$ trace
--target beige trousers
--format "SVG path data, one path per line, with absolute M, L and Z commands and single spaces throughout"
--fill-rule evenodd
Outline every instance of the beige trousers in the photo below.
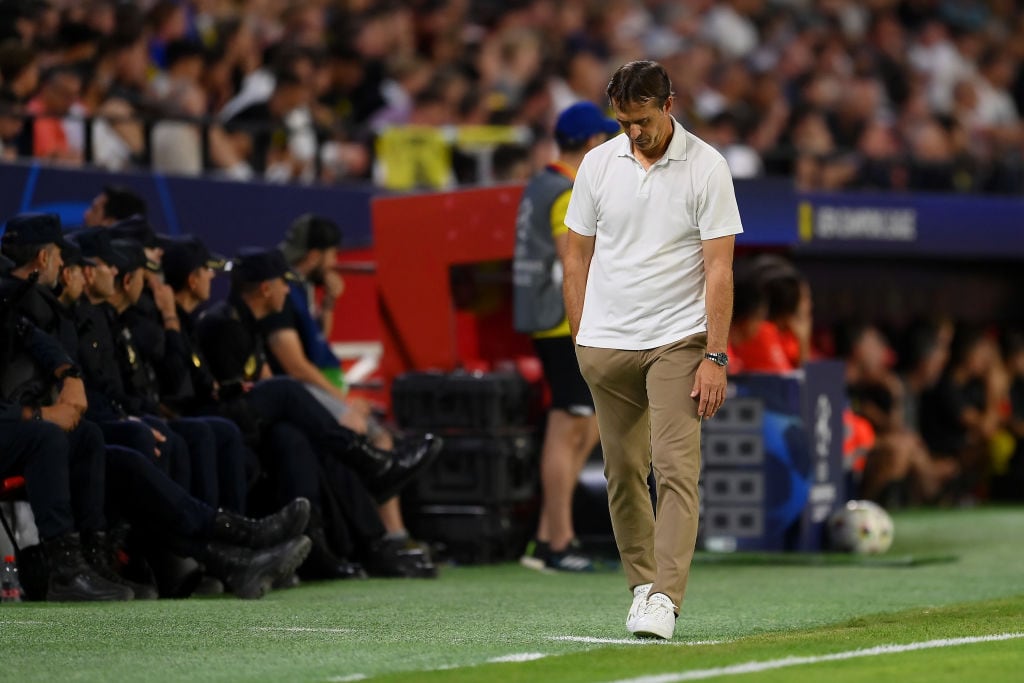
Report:
M 653 583 L 650 593 L 664 592 L 679 607 L 684 597 L 696 541 L 699 518 L 700 420 L 697 414 L 697 401 L 690 397 L 695 375 L 706 348 L 706 333 L 702 333 L 651 350 L 631 351 L 577 346 L 577 359 L 594 398 L 604 457 L 612 526 L 630 589 L 638 584 Z M 653 510 L 646 479 L 653 465 L 657 494 L 657 510 Z

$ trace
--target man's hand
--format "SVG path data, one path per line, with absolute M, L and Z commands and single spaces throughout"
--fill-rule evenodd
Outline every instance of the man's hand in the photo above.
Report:
M 691 398 L 699 398 L 697 412 L 698 416 L 705 418 L 713 417 L 724 402 L 727 382 L 726 368 L 706 359 L 701 363 L 696 372 L 693 390 L 691 392 Z
M 57 404 L 69 406 L 77 410 L 80 416 L 86 411 L 88 404 L 83 382 L 80 378 L 74 377 L 66 377 L 63 381 L 61 390 L 56 400 Z
M 54 423 L 64 431 L 68 432 L 74 430 L 77 426 L 81 418 L 81 414 L 75 407 L 65 404 L 54 404 L 56 405 L 41 407 L 40 412 L 42 419 Z
M 344 281 L 340 274 L 332 268 L 327 268 L 324 273 L 323 284 L 324 288 L 323 301 L 323 308 L 329 310 L 333 307 L 336 300 L 341 296 L 344 291 Z
M 167 437 L 158 430 L 147 424 L 146 426 L 149 427 L 156 443 L 161 444 L 167 441 Z M 127 420 L 140 423 L 141 424 L 145 424 L 138 416 L 129 416 Z M 154 449 L 155 456 L 160 458 L 161 452 L 160 454 L 159 444 Z
M 170 286 L 158 280 L 154 279 L 150 281 L 150 286 L 153 296 L 155 304 L 157 308 L 165 320 L 176 317 L 176 303 L 173 290 Z

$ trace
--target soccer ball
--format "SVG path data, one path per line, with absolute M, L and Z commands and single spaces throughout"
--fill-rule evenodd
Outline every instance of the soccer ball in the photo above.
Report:
M 830 516 L 828 523 L 828 528 L 831 547 L 835 550 L 860 554 L 878 554 L 886 552 L 892 544 L 894 529 L 891 517 L 881 506 L 866 500 L 851 500 Z

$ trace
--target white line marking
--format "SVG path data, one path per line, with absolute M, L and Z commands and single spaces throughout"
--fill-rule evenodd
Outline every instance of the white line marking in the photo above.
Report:
M 668 641 L 652 639 L 624 639 L 602 638 L 582 636 L 569 636 L 549 636 L 548 639 L 553 641 L 574 642 L 593 644 L 634 645 L 662 645 L 685 646 L 711 645 L 720 644 L 728 641 L 716 641 L 712 640 L 704 641 Z
M 332 677 L 326 680 L 330 683 L 346 683 L 364 680 L 368 677 L 366 674 L 358 673 L 349 675 Z
M 334 633 L 351 633 L 354 629 L 342 628 L 323 628 L 301 627 L 252 627 L 255 631 L 274 632 L 311 632 Z
M 774 660 L 748 662 L 730 666 L 640 677 L 620 680 L 614 683 L 674 683 L 684 681 L 709 679 L 722 676 L 751 673 L 802 665 L 905 652 L 962 645 L 1024 638 L 1024 633 L 1006 633 L 996 635 L 950 639 L 942 639 L 899 645 L 883 645 L 864 649 L 847 651 L 824 655 L 800 657 L 790 657 Z
M 521 662 L 532 661 L 546 657 L 547 655 L 543 653 L 516 653 L 492 658 L 487 660 L 488 663 Z

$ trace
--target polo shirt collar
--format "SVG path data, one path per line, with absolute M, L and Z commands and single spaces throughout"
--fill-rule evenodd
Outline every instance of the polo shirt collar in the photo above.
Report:
M 674 131 L 673 136 L 663 158 L 675 161 L 686 160 L 686 132 L 682 125 L 672 116 Z M 625 156 L 632 157 L 631 145 L 631 141 L 628 135 L 624 133 L 619 136 L 620 137 L 618 156 Z

